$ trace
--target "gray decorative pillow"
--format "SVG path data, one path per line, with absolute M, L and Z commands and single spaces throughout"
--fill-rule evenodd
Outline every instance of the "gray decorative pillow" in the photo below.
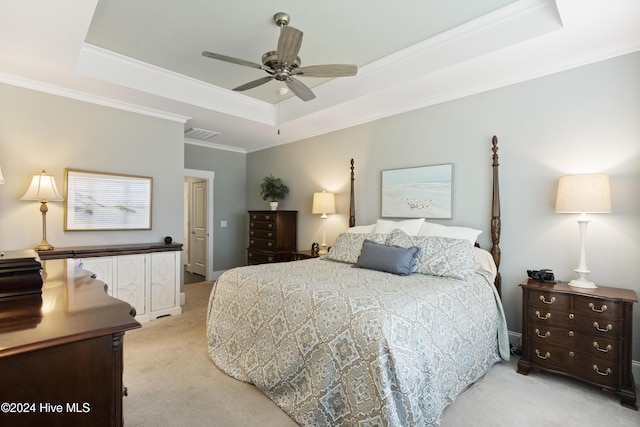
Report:
M 356 263 L 362 250 L 363 242 L 366 240 L 370 240 L 375 242 L 384 244 L 389 236 L 388 234 L 368 233 L 341 233 L 337 238 L 334 244 L 330 249 L 326 257 L 328 259 L 352 264 Z
M 363 268 L 386 272 L 401 275 L 410 275 L 412 272 L 414 261 L 419 250 L 417 247 L 405 248 L 377 243 L 366 239 L 363 244 L 361 253 L 354 267 Z
M 458 279 L 466 279 L 474 273 L 476 260 L 473 251 L 473 246 L 467 239 L 457 239 L 435 236 L 410 236 L 400 230 L 393 230 L 389 236 L 387 244 L 403 247 L 418 247 L 420 250 L 414 267 L 413 272 L 437 276 L 450 277 Z

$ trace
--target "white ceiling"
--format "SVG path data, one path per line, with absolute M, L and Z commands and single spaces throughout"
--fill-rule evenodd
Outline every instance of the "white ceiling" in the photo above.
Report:
M 211 130 L 219 134 L 201 144 L 247 152 L 300 139 L 553 73 L 604 59 L 640 50 L 640 1 L 636 0 L 448 0 L 403 0 L 393 10 L 385 0 L 350 1 L 326 0 L 316 5 L 294 0 L 261 1 L 161 0 L 67 0 L 61 3 L 44 0 L 0 1 L 0 82 L 8 83 L 182 122 L 186 128 Z M 291 25 L 305 32 L 300 55 L 303 66 L 331 63 L 352 63 L 359 66 L 358 76 L 331 80 L 300 77 L 318 97 L 306 103 L 292 96 L 278 95 L 279 82 L 273 81 L 245 92 L 234 92 L 229 89 L 267 75 L 260 70 L 201 57 L 203 49 L 258 63 L 263 53 L 276 48 L 279 32 L 272 15 L 281 11 L 291 14 Z

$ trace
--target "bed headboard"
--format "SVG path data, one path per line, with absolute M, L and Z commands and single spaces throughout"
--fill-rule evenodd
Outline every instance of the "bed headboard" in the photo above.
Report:
M 501 275 L 499 269 L 500 265 L 501 251 L 499 246 L 501 233 L 500 200 L 499 183 L 499 171 L 498 140 L 496 136 L 492 137 L 492 149 L 493 153 L 492 160 L 492 168 L 493 172 L 492 185 L 492 195 L 491 234 L 492 245 L 490 252 L 498 269 L 494 284 L 500 296 L 501 294 Z M 349 227 L 354 227 L 356 223 L 355 216 L 355 208 L 354 185 L 355 178 L 354 171 L 354 159 L 350 159 L 350 166 L 351 173 L 350 178 L 350 197 L 349 220 Z

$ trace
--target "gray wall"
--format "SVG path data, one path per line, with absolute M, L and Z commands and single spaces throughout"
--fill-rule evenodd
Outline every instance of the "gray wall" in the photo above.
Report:
M 213 215 L 214 222 L 213 239 L 214 254 L 212 271 L 219 271 L 246 264 L 246 241 L 245 237 L 247 221 L 246 206 L 246 154 L 189 144 L 184 144 L 185 168 L 215 172 L 214 186 Z M 221 221 L 227 221 L 227 228 L 220 227 Z
M 64 168 L 148 176 L 153 178 L 152 230 L 134 231 L 63 231 L 63 202 L 50 202 L 47 217 L 47 239 L 56 247 L 107 244 L 161 242 L 165 235 L 182 236 L 183 158 L 183 124 L 101 106 L 8 85 L 0 84 L 0 163 L 6 183 L 0 186 L 0 249 L 5 250 L 19 250 L 36 246 L 42 238 L 41 219 L 38 202 L 19 200 L 29 186 L 32 176 L 44 169 L 55 178 L 59 191 L 64 192 Z
M 500 139 L 502 214 L 502 250 L 503 300 L 510 330 L 521 331 L 521 290 L 517 285 L 526 278 L 526 268 L 552 268 L 559 279 L 573 279 L 579 256 L 579 233 L 576 215 L 554 213 L 556 187 L 559 176 L 574 173 L 601 172 L 611 175 L 613 214 L 593 215 L 588 229 L 587 258 L 591 279 L 600 284 L 633 289 L 640 295 L 640 196 L 640 52 L 546 77 L 301 141 L 249 154 L 247 158 L 247 207 L 264 209 L 265 203 L 259 198 L 258 185 L 263 176 L 271 173 L 284 179 L 291 187 L 290 197 L 281 204 L 281 209 L 299 209 L 298 247 L 308 248 L 312 241 L 321 241 L 321 219 L 310 213 L 312 192 L 324 189 L 337 192 L 338 213 L 327 220 L 327 240 L 330 245 L 339 233 L 347 228 L 348 205 L 349 159 L 353 157 L 356 163 L 356 204 L 358 224 L 373 223 L 380 215 L 381 170 L 446 163 L 454 164 L 454 219 L 433 221 L 485 229 L 479 240 L 483 247 L 489 247 L 491 138 L 494 133 Z M 640 360 L 640 309 L 635 306 L 633 360 Z

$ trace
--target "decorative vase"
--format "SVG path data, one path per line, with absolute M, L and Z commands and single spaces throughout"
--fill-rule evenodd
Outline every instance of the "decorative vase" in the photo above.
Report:
M 273 211 L 277 210 L 278 205 L 278 201 L 272 201 L 270 202 L 269 203 L 270 209 Z

